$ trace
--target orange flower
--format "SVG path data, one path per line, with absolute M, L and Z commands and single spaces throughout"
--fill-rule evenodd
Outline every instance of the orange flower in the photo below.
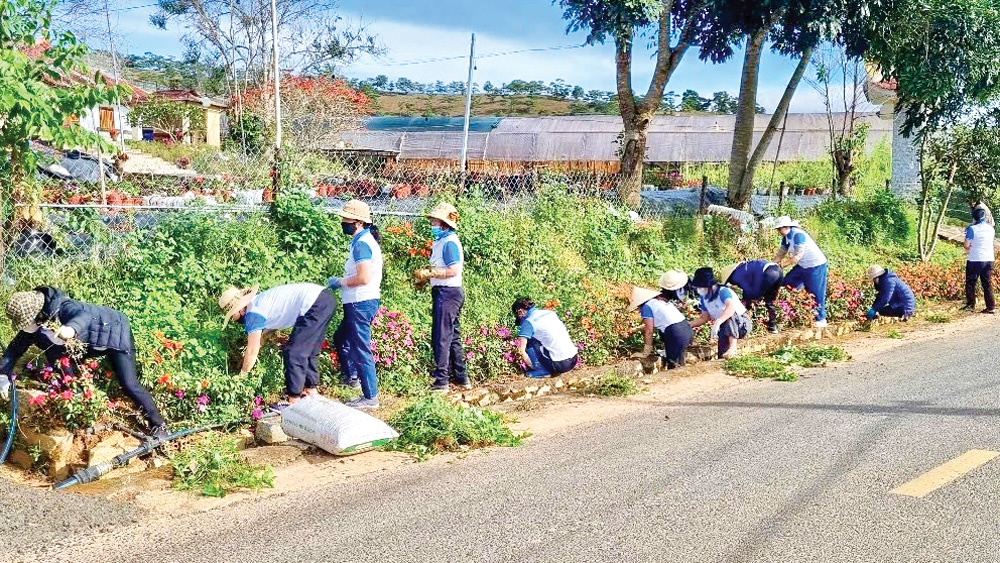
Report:
M 201 387 L 202 389 L 206 389 L 208 388 L 210 384 L 208 380 L 206 379 L 201 382 Z
M 168 373 L 163 375 L 158 378 L 158 383 L 161 385 L 167 385 L 170 381 L 170 374 Z
M 552 299 L 554 300 L 548 300 L 545 304 L 545 308 L 548 309 L 554 309 L 560 307 L 560 302 L 556 299 Z

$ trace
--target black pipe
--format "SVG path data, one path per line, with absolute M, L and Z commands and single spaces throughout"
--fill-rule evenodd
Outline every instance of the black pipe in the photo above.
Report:
M 132 459 L 149 453 L 159 447 L 177 439 L 228 425 L 233 423 L 220 423 L 218 424 L 202 426 L 179 431 L 162 438 L 148 437 L 144 444 L 138 448 L 129 452 L 122 453 L 109 461 L 77 471 L 72 477 L 53 485 L 53 490 L 60 490 L 75 485 L 93 482 L 115 469 L 127 465 Z

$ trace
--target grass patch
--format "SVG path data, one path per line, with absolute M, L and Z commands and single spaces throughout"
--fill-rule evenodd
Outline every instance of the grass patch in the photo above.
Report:
M 223 497 L 230 492 L 242 489 L 258 490 L 273 487 L 275 477 L 272 468 L 264 466 L 255 466 L 248 463 L 240 454 L 239 438 L 215 432 L 211 432 L 200 437 L 172 456 L 171 461 L 174 477 L 174 487 L 180 490 L 195 490 L 206 496 L 215 497 Z
M 794 381 L 798 379 L 797 374 L 788 368 L 788 366 L 777 359 L 753 354 L 746 354 L 727 359 L 723 365 L 727 373 L 735 376 L 765 379 L 774 379 L 778 381 Z
M 621 397 L 630 396 L 639 393 L 641 389 L 639 385 L 632 377 L 609 373 L 597 378 L 587 385 L 586 392 L 600 396 L 607 397 Z
M 807 368 L 824 366 L 828 363 L 847 360 L 850 356 L 843 350 L 835 346 L 824 346 L 812 344 L 804 346 L 785 346 L 765 356 L 753 354 L 742 355 L 727 360 L 724 364 L 724 369 L 731 375 L 746 377 L 771 379 L 788 382 L 798 380 L 798 375 L 791 367 L 795 366 Z
M 887 332 L 886 336 L 891 339 L 902 339 L 903 335 L 896 329 L 891 329 Z
M 434 395 L 419 399 L 392 417 L 388 422 L 401 435 L 386 447 L 391 450 L 408 452 L 422 459 L 436 453 L 492 446 L 516 447 L 522 444 L 528 433 L 516 434 L 509 427 L 510 420 L 503 414 L 492 410 L 471 408 L 449 403 L 442 397 Z
M 951 322 L 952 318 L 951 316 L 943 313 L 932 313 L 925 317 L 928 322 L 936 324 L 942 324 Z

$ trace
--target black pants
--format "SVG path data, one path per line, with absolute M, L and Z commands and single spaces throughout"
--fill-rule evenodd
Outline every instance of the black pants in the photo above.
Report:
M 966 270 L 966 294 L 967 306 L 972 309 L 976 304 L 976 289 L 977 281 L 981 282 L 983 289 L 986 310 L 994 310 L 995 304 L 991 278 L 993 266 L 993 262 L 979 262 L 967 261 Z
M 289 340 L 283 351 L 286 391 L 289 396 L 301 395 L 305 388 L 316 388 L 319 383 L 319 375 L 317 361 L 327 329 L 336 308 L 336 299 L 330 289 L 324 289 L 308 311 L 297 319 Z
M 763 297 L 768 315 L 767 327 L 772 329 L 777 327 L 777 313 L 775 303 L 779 292 L 784 283 L 784 273 L 780 266 L 771 263 L 763 272 L 763 281 L 762 286 L 764 289 Z
M 668 369 L 673 369 L 677 367 L 685 365 L 685 360 L 686 352 L 693 338 L 693 331 L 687 319 L 668 326 L 658 332 L 664 344 L 665 352 L 662 358 Z
M 85 358 L 106 358 L 111 365 L 112 370 L 124 394 L 141 409 L 151 429 L 166 423 L 157 408 L 153 399 L 149 392 L 138 380 L 134 352 L 128 352 L 113 350 L 95 350 L 88 348 Z M 46 348 L 47 361 L 52 365 L 58 365 L 58 360 L 68 354 L 64 346 L 55 345 Z M 130 349 L 135 350 L 134 341 L 130 331 L 129 336 Z
M 465 296 L 462 288 L 440 286 L 432 288 L 432 343 L 435 367 L 432 373 L 436 386 L 448 385 L 450 376 L 459 384 L 465 384 L 468 379 L 460 328 L 460 315 Z
M 752 323 L 749 317 L 745 315 L 733 315 L 721 325 L 718 336 L 718 353 L 720 357 L 730 349 L 730 338 L 742 339 L 747 337 L 752 330 Z
M 903 307 L 900 306 L 886 305 L 876 312 L 883 317 L 904 318 L 908 318 L 914 316 L 914 310 L 907 310 Z

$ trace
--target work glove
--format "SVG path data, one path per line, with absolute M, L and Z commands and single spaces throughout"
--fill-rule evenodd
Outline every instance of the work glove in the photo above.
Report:
M 69 340 L 74 338 L 76 334 L 76 330 L 69 326 L 63 325 L 56 332 L 57 337 L 63 340 Z
M 866 316 L 868 320 L 873 320 L 876 316 L 877 315 L 874 309 L 872 309 L 874 308 L 870 309 L 866 312 Z
M 11 382 L 9 376 L 5 374 L 0 374 L 0 398 L 4 401 L 9 401 L 10 397 L 11 389 Z
M 711 332 L 710 338 L 714 340 L 718 338 L 721 326 L 720 322 L 717 321 L 712 323 Z
M 331 277 L 326 282 L 327 286 L 332 290 L 337 290 L 341 288 L 342 278 L 336 277 Z

